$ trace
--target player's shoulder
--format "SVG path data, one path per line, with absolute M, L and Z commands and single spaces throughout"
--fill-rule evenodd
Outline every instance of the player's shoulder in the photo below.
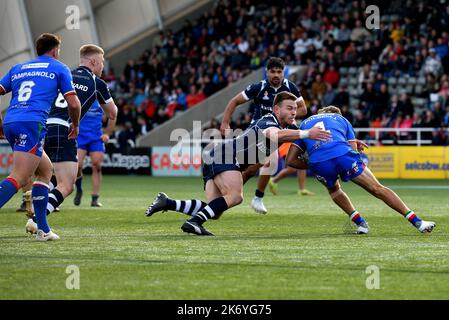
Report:
M 291 91 L 292 90 L 298 90 L 298 89 L 295 83 L 290 80 L 285 78 L 283 84 L 285 86 Z
M 247 86 L 246 91 L 256 90 L 260 90 L 259 91 L 266 85 L 266 81 L 265 80 L 261 80 L 261 81 L 253 83 Z
M 272 126 L 280 127 L 280 125 L 277 119 L 273 114 L 269 113 L 260 118 L 256 123 L 257 126 L 269 127 Z

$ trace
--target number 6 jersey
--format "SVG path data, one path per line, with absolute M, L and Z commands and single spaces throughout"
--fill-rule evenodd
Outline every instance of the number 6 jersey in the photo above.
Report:
M 12 67 L 9 71 L 0 81 L 0 86 L 4 88 L 5 93 L 12 92 L 11 101 L 4 120 L 4 124 L 22 121 L 29 122 L 37 122 L 45 125 L 52 104 L 60 91 L 65 96 L 72 94 L 76 94 L 72 82 L 72 76 L 68 67 L 58 60 L 48 56 L 42 55 L 33 60 Z

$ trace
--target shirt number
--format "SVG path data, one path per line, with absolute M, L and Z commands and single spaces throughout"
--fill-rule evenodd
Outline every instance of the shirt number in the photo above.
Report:
M 25 102 L 29 100 L 31 96 L 32 92 L 32 87 L 36 86 L 34 85 L 36 84 L 32 81 L 25 81 L 21 83 L 21 84 L 18 95 L 18 101 L 21 102 Z
M 59 108 L 67 108 L 68 106 L 68 104 L 64 97 L 60 92 L 55 102 L 55 106 Z

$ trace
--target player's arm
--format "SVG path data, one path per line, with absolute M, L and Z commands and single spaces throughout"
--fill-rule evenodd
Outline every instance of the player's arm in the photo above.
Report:
M 104 103 L 100 103 L 100 105 L 107 118 L 112 121 L 114 121 L 114 127 L 116 122 L 118 109 L 113 99 L 111 97 L 108 102 Z
M 118 109 L 111 95 L 108 87 L 105 81 L 101 79 L 97 78 L 96 77 L 97 89 L 97 97 L 101 107 L 104 113 L 108 119 L 112 120 L 116 120 L 117 116 Z
M 291 93 L 298 97 L 296 101 L 297 107 L 297 118 L 302 118 L 306 116 L 307 114 L 307 107 L 305 101 L 296 85 L 293 83 L 289 81 L 291 90 Z
M 267 129 L 262 132 L 268 138 L 273 141 L 277 141 L 279 145 L 286 142 L 292 142 L 298 139 L 308 139 L 324 141 L 328 140 L 330 137 L 330 133 L 320 128 L 314 127 L 308 130 L 300 130 L 284 129 L 282 130 L 276 127 L 272 127 Z
M 307 169 L 307 165 L 300 157 L 305 151 L 297 145 L 293 143 L 292 143 L 289 149 L 288 153 L 286 157 L 286 162 L 287 166 L 293 167 L 293 168 L 302 170 Z
M 108 118 L 108 120 L 106 128 L 105 128 L 101 137 L 102 141 L 105 143 L 109 141 L 110 137 L 114 131 L 115 130 L 116 122 L 117 121 L 115 117 L 114 119 Z
M 243 104 L 248 101 L 243 94 L 244 93 L 239 93 L 239 94 L 232 98 L 227 105 L 224 112 L 223 119 L 221 124 L 220 129 L 222 135 L 225 136 L 225 134 L 226 130 L 230 129 L 230 124 L 232 116 L 238 106 Z
M 64 96 L 64 97 L 67 102 L 68 106 L 68 110 L 69 116 L 71 120 L 70 131 L 68 137 L 68 139 L 74 139 L 78 136 L 79 130 L 80 119 L 81 111 L 81 104 L 79 99 L 76 93 L 69 93 Z
M 297 118 L 302 118 L 306 116 L 307 114 L 307 107 L 305 103 L 304 99 L 301 95 L 296 101 L 297 107 Z

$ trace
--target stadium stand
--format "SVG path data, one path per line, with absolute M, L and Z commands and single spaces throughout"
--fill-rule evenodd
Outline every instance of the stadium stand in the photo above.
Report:
M 216 2 L 214 8 L 195 21 L 186 21 L 180 32 L 162 31 L 154 40 L 151 47 L 135 60 L 130 60 L 121 74 L 117 76 L 112 69 L 105 77 L 118 100 L 120 110 L 117 136 L 119 141 L 132 140 L 171 118 L 177 113 L 191 108 L 211 95 L 264 65 L 269 56 L 279 56 L 291 65 L 302 65 L 308 67 L 298 85 L 313 115 L 320 106 L 332 104 L 339 106 L 355 127 L 414 128 L 427 127 L 436 128 L 428 137 L 435 145 L 447 145 L 449 141 L 446 131 L 449 121 L 449 6 L 437 1 L 408 1 L 401 6 L 398 1 L 391 2 L 388 7 L 382 7 L 379 30 L 365 29 L 365 1 L 331 1 L 323 0 L 298 3 L 294 1 L 221 1 Z M 244 128 L 251 116 L 243 114 L 236 125 Z M 394 138 L 403 140 L 415 138 L 411 132 Z M 383 137 L 392 135 L 386 132 Z

